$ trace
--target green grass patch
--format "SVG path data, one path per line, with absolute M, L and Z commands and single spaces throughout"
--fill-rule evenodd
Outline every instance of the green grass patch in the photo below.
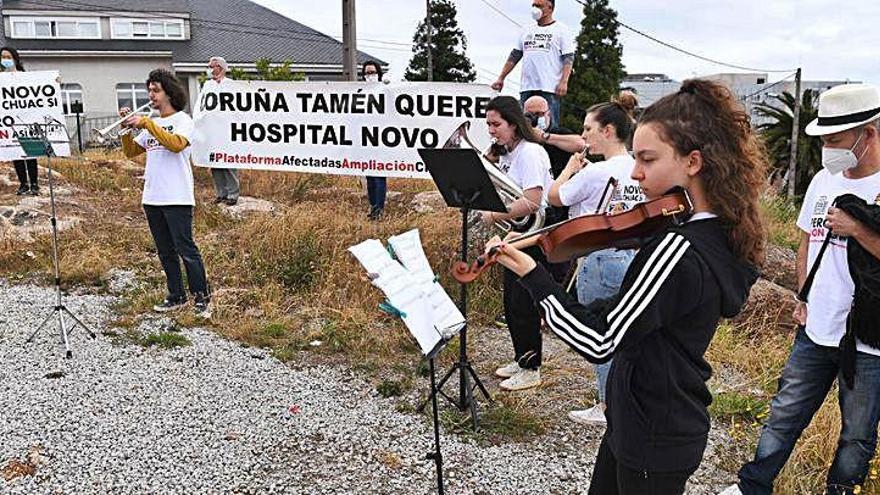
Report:
M 170 349 L 187 346 L 191 345 L 191 341 L 185 336 L 179 333 L 171 332 L 163 332 L 159 333 L 149 334 L 143 338 L 141 343 L 145 347 L 157 346 L 166 349 Z
M 712 404 L 709 407 L 709 411 L 712 416 L 717 419 L 738 419 L 751 422 L 761 422 L 766 418 L 769 413 L 770 407 L 769 400 L 755 397 L 748 394 L 731 391 L 729 392 L 722 392 L 714 395 Z

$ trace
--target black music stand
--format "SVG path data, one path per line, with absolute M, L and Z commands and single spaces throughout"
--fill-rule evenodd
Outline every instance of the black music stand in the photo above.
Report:
M 479 210 L 506 213 L 507 209 L 490 179 L 476 151 L 469 149 L 418 149 L 419 153 L 448 207 L 460 208 L 462 222 L 460 260 L 466 263 L 468 250 L 468 215 L 471 210 Z M 478 429 L 478 420 L 473 392 L 478 387 L 487 400 L 491 401 L 491 397 L 471 365 L 467 355 L 467 284 L 460 283 L 459 308 L 465 318 L 465 324 L 459 332 L 460 342 L 459 358 L 441 379 L 436 387 L 432 387 L 430 400 L 436 401 L 436 393 L 440 394 L 461 411 L 470 408 L 474 429 Z M 446 382 L 457 370 L 459 375 L 459 395 L 457 400 L 445 394 L 442 389 Z M 422 411 L 427 404 L 427 400 L 417 410 Z M 470 383 L 472 377 L 474 383 L 472 387 Z
M 55 297 L 55 304 L 52 310 L 43 321 L 33 332 L 25 342 L 31 343 L 37 334 L 53 317 L 57 315 L 60 332 L 65 349 L 65 357 L 69 359 L 73 356 L 69 343 L 69 334 L 80 325 L 92 339 L 96 338 L 96 334 L 65 306 L 62 299 L 60 265 L 58 254 L 58 240 L 55 196 L 51 160 L 55 153 L 49 138 L 47 129 L 51 126 L 62 125 L 57 122 L 52 122 L 47 119 L 47 124 L 25 124 L 13 126 L 29 129 L 31 135 L 27 137 L 21 136 L 17 137 L 19 144 L 24 151 L 27 157 L 34 158 L 45 156 L 47 161 L 48 179 L 50 195 L 53 258 Z M 65 314 L 73 320 L 74 324 L 69 326 L 65 323 Z

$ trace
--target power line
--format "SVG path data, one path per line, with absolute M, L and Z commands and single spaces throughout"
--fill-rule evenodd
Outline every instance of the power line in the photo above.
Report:
M 767 91 L 789 79 L 797 74 L 797 72 L 794 72 L 779 80 L 772 84 L 766 86 L 741 98 L 741 101 L 745 102 L 752 97 Z
M 706 57 L 679 47 L 659 39 L 627 24 L 612 16 L 603 13 L 607 19 L 630 31 L 668 48 L 698 59 L 718 65 L 743 70 L 755 72 L 780 73 L 792 72 L 795 69 L 767 69 L 747 67 L 724 62 Z M 584 7 L 588 7 L 584 0 L 573 0 Z
M 480 0 L 485 4 L 497 13 L 499 14 L 512 23 L 516 25 L 522 29 L 523 25 L 509 16 L 495 5 L 486 0 Z

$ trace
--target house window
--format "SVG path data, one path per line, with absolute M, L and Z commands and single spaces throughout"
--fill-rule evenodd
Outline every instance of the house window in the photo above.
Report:
M 111 37 L 115 39 L 129 39 L 138 38 L 161 39 L 184 39 L 184 28 L 182 19 L 151 19 L 147 20 L 129 19 L 120 19 L 119 18 L 111 20 Z
M 83 98 L 82 86 L 79 84 L 61 84 L 61 95 L 63 111 L 65 115 L 72 115 L 71 108 L 71 104 L 78 101 L 82 104 Z
M 61 17 L 54 18 L 46 17 L 27 17 L 11 16 L 10 21 L 12 29 L 12 38 L 84 39 L 101 39 L 100 20 L 95 18 Z
M 122 83 L 116 85 L 117 107 L 119 109 L 126 107 L 133 110 L 142 106 L 149 102 L 148 92 L 144 83 Z

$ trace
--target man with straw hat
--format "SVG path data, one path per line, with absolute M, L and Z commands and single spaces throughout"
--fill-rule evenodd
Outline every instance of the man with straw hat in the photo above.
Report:
M 780 379 L 778 391 L 771 404 L 770 416 L 761 433 L 754 459 L 739 470 L 739 483 L 728 488 L 722 494 L 772 494 L 774 480 L 785 464 L 799 437 L 823 402 L 835 379 L 839 378 L 839 398 L 842 426 L 835 455 L 826 479 L 826 494 L 858 493 L 857 489 L 865 480 L 876 447 L 878 421 L 880 417 L 880 349 L 856 342 L 855 379 L 852 388 L 842 379 L 840 342 L 846 332 L 854 288 L 847 257 L 847 239 L 855 240 L 880 263 L 880 234 L 833 205 L 836 198 L 849 192 L 871 205 L 880 204 L 880 90 L 873 85 L 855 84 L 834 87 L 820 96 L 819 117 L 806 126 L 806 134 L 822 138 L 822 169 L 814 176 L 804 198 L 797 225 L 803 231 L 797 258 L 798 285 L 803 288 L 809 270 L 818 262 L 807 302 L 798 300 L 793 316 L 799 325 L 791 352 Z M 820 249 L 826 237 L 830 236 L 826 251 L 819 260 Z

